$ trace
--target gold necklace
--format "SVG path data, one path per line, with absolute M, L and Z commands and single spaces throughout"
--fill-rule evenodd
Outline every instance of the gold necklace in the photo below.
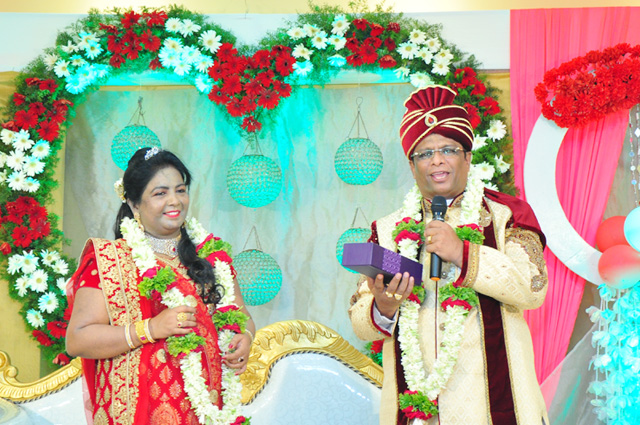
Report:
M 175 238 L 163 239 L 157 238 L 145 232 L 145 236 L 154 252 L 162 254 L 171 257 L 176 257 L 178 254 L 177 248 L 179 242 L 181 238 L 181 235 Z

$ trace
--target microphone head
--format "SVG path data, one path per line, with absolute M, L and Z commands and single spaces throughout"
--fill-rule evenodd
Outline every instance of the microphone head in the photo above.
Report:
M 438 195 L 433 197 L 431 205 L 431 209 L 434 216 L 439 215 L 443 217 L 447 210 L 447 202 L 445 197 Z

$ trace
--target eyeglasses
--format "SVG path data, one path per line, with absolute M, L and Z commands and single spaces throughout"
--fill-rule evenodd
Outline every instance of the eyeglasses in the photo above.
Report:
M 459 147 L 454 148 L 452 147 L 446 147 L 438 149 L 427 149 L 420 152 L 416 152 L 410 156 L 414 160 L 421 161 L 431 159 L 435 156 L 436 152 L 440 153 L 445 157 L 452 157 L 457 156 L 459 151 L 464 151 L 464 149 Z

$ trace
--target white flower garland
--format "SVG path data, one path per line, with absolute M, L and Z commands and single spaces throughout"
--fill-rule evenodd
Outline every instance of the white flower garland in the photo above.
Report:
M 238 411 L 241 401 L 241 392 L 242 388 L 239 377 L 234 370 L 222 363 L 222 388 L 223 406 L 221 410 L 211 402 L 203 374 L 201 353 L 192 351 L 180 360 L 180 366 L 186 393 L 201 424 L 225 425 L 233 423 L 238 415 Z M 144 234 L 134 219 L 126 218 L 122 220 L 121 229 L 124 239 L 131 248 L 134 261 L 141 277 L 148 270 L 158 265 L 155 255 Z M 234 298 L 234 286 L 233 279 L 229 265 L 222 261 L 216 259 L 214 271 L 217 281 L 224 289 L 224 296 L 220 302 L 220 306 L 232 305 Z M 163 293 L 161 302 L 169 308 L 173 308 L 184 305 L 188 305 L 186 298 L 177 288 L 173 288 Z M 186 225 L 188 235 L 197 247 L 208 234 L 195 218 L 191 218 Z M 235 335 L 233 331 L 220 329 L 218 333 L 218 347 L 227 347 Z
M 431 401 L 436 400 L 450 378 L 459 355 L 465 320 L 468 314 L 468 310 L 461 306 L 450 306 L 445 312 L 444 331 L 440 354 L 433 365 L 433 369 L 428 376 L 424 366 L 422 353 L 420 347 L 418 327 L 420 305 L 412 301 L 404 301 L 400 308 L 398 339 L 401 351 L 401 362 L 404 369 L 404 374 L 409 390 L 423 392 Z M 478 224 L 483 196 L 483 183 L 478 177 L 472 165 L 461 205 L 461 222 L 465 224 Z M 422 197 L 416 184 L 405 196 L 401 217 L 410 217 L 415 220 L 420 218 Z M 405 238 L 398 243 L 398 250 L 400 254 L 409 258 L 418 259 L 418 242 Z M 414 424 L 427 423 L 419 419 L 415 419 Z

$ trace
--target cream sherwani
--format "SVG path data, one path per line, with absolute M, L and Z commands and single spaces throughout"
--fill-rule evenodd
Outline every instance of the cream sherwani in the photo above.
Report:
M 479 225 L 494 231 L 496 248 L 469 244 L 462 270 L 463 285 L 471 287 L 480 293 L 499 301 L 515 415 L 519 425 L 539 425 L 548 422 L 545 404 L 534 372 L 534 358 L 530 333 L 523 316 L 523 310 L 537 308 L 543 303 L 547 287 L 547 277 L 542 255 L 542 245 L 536 232 L 509 225 L 512 213 L 509 207 L 484 197 L 487 208 L 482 211 Z M 438 399 L 439 416 L 429 420 L 427 424 L 456 425 L 503 425 L 491 420 L 486 359 L 494 354 L 485 350 L 484 329 L 481 309 L 474 307 L 467 317 L 458 360 L 451 377 Z M 384 380 L 380 413 L 380 425 L 395 425 L 398 421 L 395 335 L 387 336 L 373 321 L 373 297 L 365 280 L 360 283 L 349 311 L 355 333 L 362 339 L 371 341 L 385 338 L 383 353 Z M 437 302 L 437 285 L 428 278 L 430 255 L 425 255 L 424 246 L 420 256 L 426 272 L 422 279 L 428 294 L 420 310 L 419 329 L 421 347 L 425 370 L 431 371 L 443 337 L 445 315 Z M 396 224 L 402 217 L 399 210 L 377 221 L 378 242 L 390 250 L 397 250 L 391 234 Z M 449 224 L 459 224 L 460 208 L 460 197 L 448 209 L 445 220 Z M 461 271 L 446 262 L 442 269 L 459 277 Z M 427 211 L 427 223 L 431 213 Z

